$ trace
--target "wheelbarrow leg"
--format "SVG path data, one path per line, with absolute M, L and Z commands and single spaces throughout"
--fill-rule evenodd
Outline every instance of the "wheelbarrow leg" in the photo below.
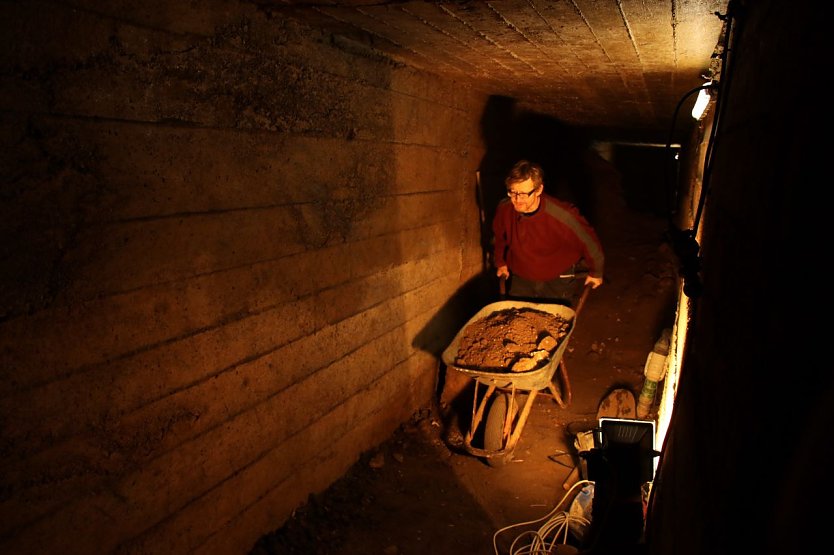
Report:
M 552 382 L 548 384 L 548 388 L 551 393 L 561 408 L 566 408 L 571 403 L 572 397 L 571 387 L 565 362 L 563 358 L 559 363 L 559 377 L 564 395 L 560 395 L 554 384 Z
M 506 448 L 509 450 L 513 450 L 518 442 L 522 431 L 527 421 L 539 390 L 534 390 L 530 391 L 514 428 L 512 427 L 512 423 L 509 423 L 509 427 L 507 431 L 511 431 Z
M 562 358 L 559 363 L 559 373 L 561 385 L 564 395 L 560 396 L 551 382 L 548 386 L 550 391 L 561 408 L 565 408 L 571 403 L 572 397 L 572 393 L 565 360 Z M 575 313 L 575 318 L 578 318 L 579 314 L 583 307 L 592 288 L 591 286 L 585 285 L 576 306 Z
M 479 426 L 483 417 L 487 405 L 493 394 L 497 389 L 495 385 L 489 385 L 480 401 L 478 398 L 479 384 L 476 379 L 474 386 L 472 413 L 472 419 L 470 424 L 470 428 L 467 433 L 465 439 L 467 445 L 470 445 Z

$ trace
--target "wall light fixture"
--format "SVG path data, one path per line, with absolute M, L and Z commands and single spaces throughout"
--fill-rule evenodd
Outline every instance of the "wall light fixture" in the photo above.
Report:
M 712 81 L 709 81 L 704 84 L 699 92 L 691 113 L 692 117 L 697 120 L 700 120 L 703 116 L 711 98 L 710 91 L 712 87 Z

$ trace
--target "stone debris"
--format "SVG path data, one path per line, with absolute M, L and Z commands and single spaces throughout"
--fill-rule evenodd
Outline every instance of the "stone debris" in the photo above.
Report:
M 501 372 L 524 372 L 544 367 L 570 329 L 571 320 L 541 310 L 526 308 L 512 308 L 496 311 L 466 326 L 461 334 L 455 364 L 462 367 Z

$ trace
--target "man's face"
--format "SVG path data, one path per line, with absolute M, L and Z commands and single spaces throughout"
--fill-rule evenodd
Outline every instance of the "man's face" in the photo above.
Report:
M 541 188 L 534 185 L 533 180 L 529 178 L 521 182 L 513 183 L 509 188 L 507 193 L 516 211 L 522 213 L 529 213 L 534 211 L 538 208 L 541 192 Z

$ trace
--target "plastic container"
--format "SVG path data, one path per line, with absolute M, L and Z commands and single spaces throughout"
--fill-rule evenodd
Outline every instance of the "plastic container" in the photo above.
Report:
M 592 518 L 592 512 L 594 492 L 594 483 L 589 483 L 583 487 L 575 496 L 570 505 L 568 513 L 570 517 L 568 521 L 568 527 L 578 541 L 582 541 L 590 525 Z
M 647 416 L 655 398 L 658 382 L 664 378 L 666 371 L 666 365 L 670 344 L 671 330 L 667 328 L 663 332 L 655 344 L 653 350 L 649 353 L 644 370 L 645 379 L 642 390 L 639 396 L 636 410 L 638 418 L 644 418 Z

